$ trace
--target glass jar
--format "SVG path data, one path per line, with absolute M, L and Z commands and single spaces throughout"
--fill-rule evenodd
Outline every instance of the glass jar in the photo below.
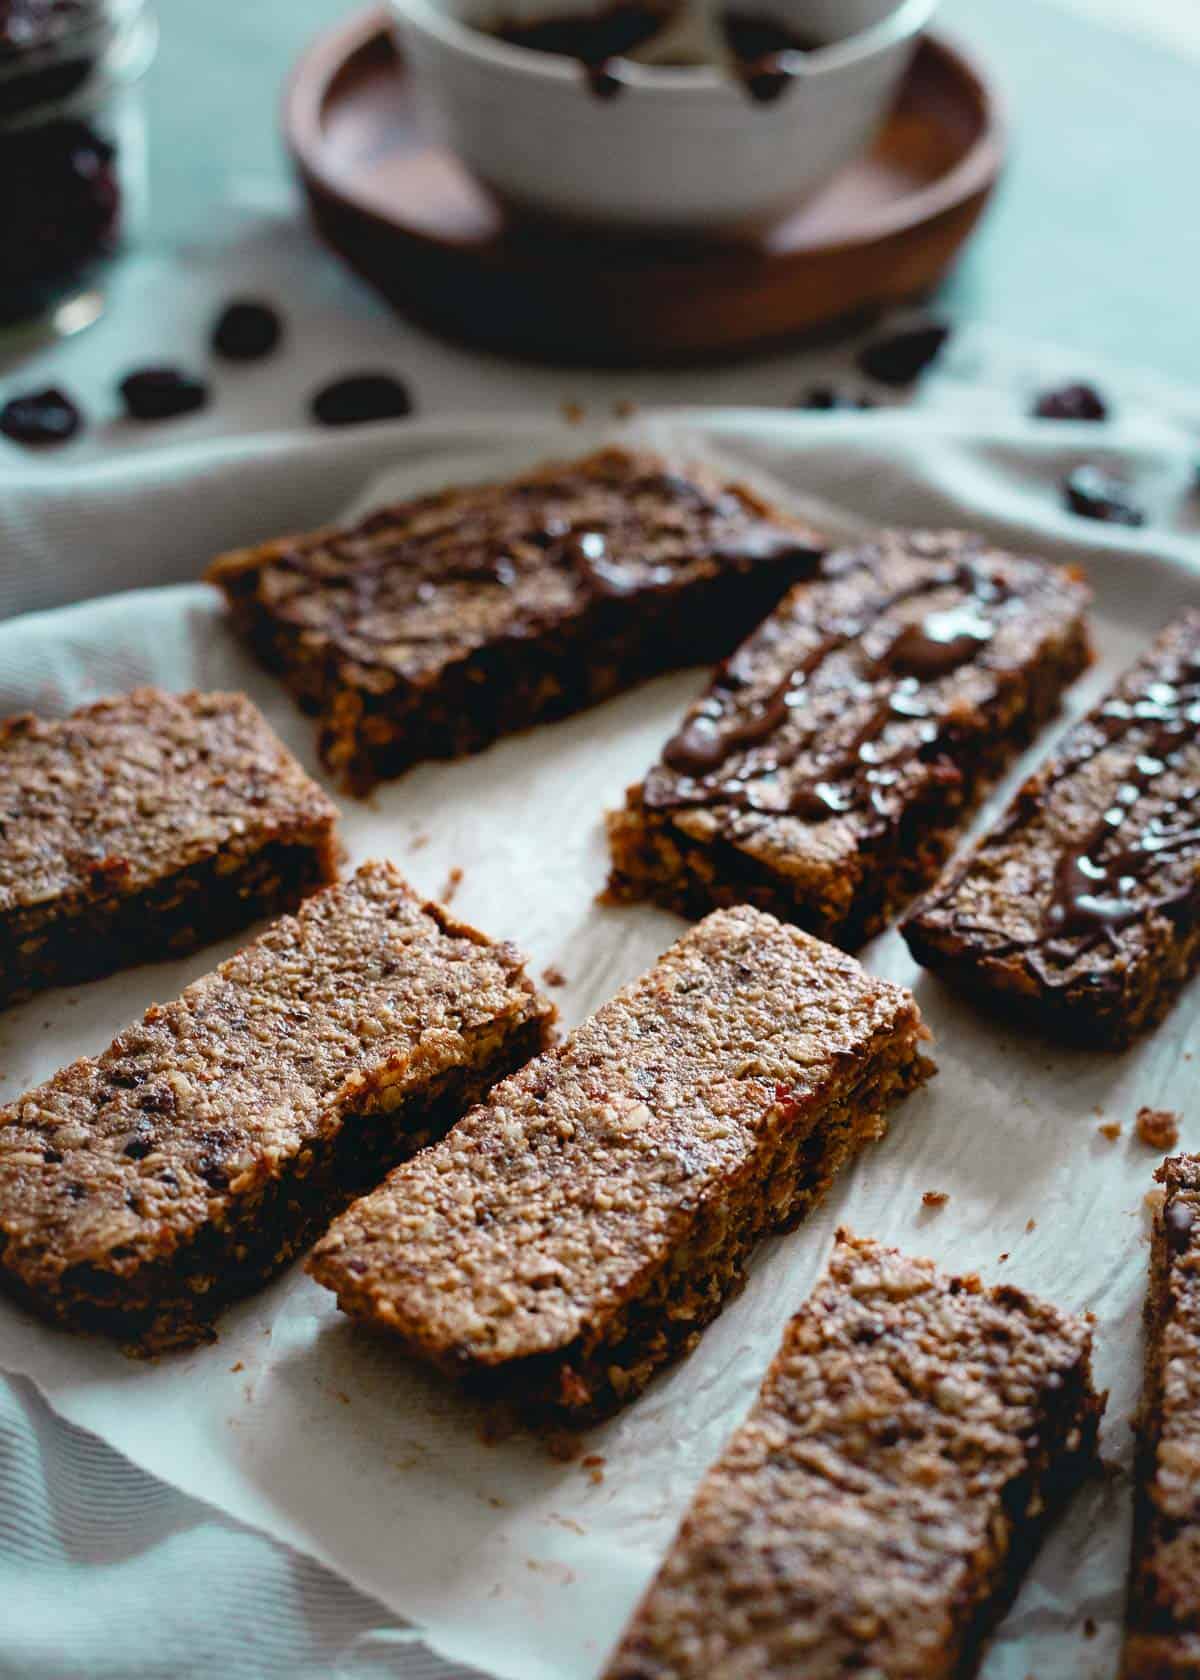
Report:
M 146 166 L 144 115 L 140 85 L 157 47 L 157 22 L 148 0 L 0 0 L 0 334 L 7 338 L 14 329 L 48 327 L 64 334 L 91 323 L 103 308 L 102 269 L 137 226 L 145 208 Z

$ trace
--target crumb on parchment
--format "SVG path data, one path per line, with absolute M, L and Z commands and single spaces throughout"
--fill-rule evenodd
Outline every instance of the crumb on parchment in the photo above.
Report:
M 950 1198 L 948 1193 L 943 1191 L 930 1189 L 925 1191 L 922 1196 L 922 1206 L 932 1209 L 939 1209 L 946 1205 Z
M 561 987 L 567 985 L 567 978 L 561 969 L 553 964 L 549 964 L 542 970 L 542 978 L 545 984 L 552 987 Z
M 1164 1152 L 1174 1147 L 1179 1141 L 1179 1116 L 1173 1111 L 1142 1106 L 1137 1112 L 1135 1124 L 1138 1138 L 1145 1146 Z
M 451 868 L 439 896 L 440 902 L 447 905 L 451 903 L 463 878 L 463 871 L 461 867 L 456 866 Z
M 1121 1127 L 1119 1123 L 1113 1122 L 1108 1122 L 1097 1127 L 1098 1134 L 1110 1142 L 1115 1142 L 1121 1135 Z

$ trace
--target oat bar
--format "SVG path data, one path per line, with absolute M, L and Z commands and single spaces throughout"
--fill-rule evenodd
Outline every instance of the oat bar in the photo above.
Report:
M 765 1680 L 963 1680 L 976 1672 L 982 1640 L 1011 1600 L 1045 1529 L 1092 1461 L 1102 1400 L 1091 1387 L 1089 1324 L 1010 1288 L 984 1290 L 976 1277 L 947 1277 L 933 1266 L 841 1231 L 826 1276 L 787 1330 L 751 1412 L 704 1479 L 669 1552 L 604 1672 L 605 1680 Z
M 1166 1160 L 1156 1175 L 1165 1193 L 1154 1219 L 1147 1303 L 1145 1369 L 1139 1420 L 1132 1564 L 1122 1676 L 1127 1680 L 1193 1680 L 1200 1672 L 1200 1156 L 1182 1155 Z
M 449 490 L 379 510 L 352 527 L 289 538 L 219 558 L 207 575 L 228 597 L 235 626 L 306 710 L 318 717 L 321 756 L 333 772 L 359 794 L 422 759 L 462 756 L 514 731 L 580 710 L 668 668 L 711 661 L 728 651 L 797 578 L 810 575 L 825 544 L 817 533 L 746 486 L 703 467 L 678 465 L 651 453 L 607 449 L 579 461 L 549 465 L 509 482 Z
M 498 1078 L 543 1048 L 554 1009 L 532 988 L 519 955 L 417 897 L 388 863 L 367 863 L 349 881 L 321 892 L 171 1003 L 153 1007 L 97 1058 L 78 1061 L 0 1111 L 0 1282 L 39 1313 L 73 1327 L 109 1332 L 152 1351 L 201 1339 L 221 1305 L 257 1287 L 318 1233 L 350 1196 L 370 1186 L 412 1150 L 438 1136 Z
M 1002 553 L 974 535 L 951 533 L 885 533 L 869 544 L 829 557 L 822 581 L 796 587 L 725 664 L 664 749 L 661 760 L 609 818 L 612 894 L 619 899 L 650 898 L 689 917 L 734 901 L 753 903 L 852 950 L 880 930 L 912 893 L 932 880 L 979 791 L 1056 710 L 1062 691 L 1091 658 L 1084 613 L 1089 594 L 1074 574 L 1033 559 Z
M 504 1082 L 445 1139 L 349 1209 L 315 1249 L 309 1268 L 352 1316 L 394 1334 L 411 1350 L 482 1393 L 508 1400 L 529 1420 L 584 1420 L 609 1412 L 638 1392 L 660 1364 L 690 1347 L 740 1282 L 757 1239 L 801 1220 L 846 1160 L 886 1129 L 886 1110 L 933 1071 L 922 1051 L 927 1034 L 910 992 L 867 974 L 853 959 L 747 906 L 711 915 L 557 1047 Z
M 910 918 L 903 932 L 915 958 L 973 996 L 1063 1038 L 1094 1048 L 1120 1048 L 1163 1018 L 1200 960 L 1200 612 L 1192 612 L 1162 634 L 1097 708 L 1070 730 L 1051 758 L 1026 781 L 997 825 L 965 859 L 954 866 Z
M 336 808 L 305 774 L 245 695 L 220 693 L 175 695 L 146 687 L 81 709 L 57 722 L 22 714 L 0 723 L 0 1004 L 45 987 L 90 979 L 122 967 L 187 951 L 294 905 L 337 875 Z

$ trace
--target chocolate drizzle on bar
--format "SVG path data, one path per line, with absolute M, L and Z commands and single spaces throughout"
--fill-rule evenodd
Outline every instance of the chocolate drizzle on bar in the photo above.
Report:
M 1122 935 L 1140 928 L 1151 915 L 1166 917 L 1184 932 L 1195 917 L 1200 894 L 1200 614 L 1192 612 L 1177 629 L 1167 632 L 1115 690 L 1068 735 L 1056 758 L 1024 785 L 977 854 L 984 862 L 966 867 L 942 892 L 953 935 L 983 949 L 991 963 L 1019 956 L 1041 987 L 1056 989 L 1084 985 L 1096 993 L 1119 986 L 1123 972 Z M 1029 827 L 1028 854 L 1039 859 L 1049 853 L 1044 894 L 1010 936 L 1004 922 L 1014 905 L 988 891 L 982 909 L 963 883 L 994 879 L 990 854 L 1010 855 Z M 1106 789 L 1104 810 L 1080 833 L 1069 812 L 1076 796 L 1068 785 L 1103 753 L 1124 750 L 1115 768 L 1097 767 L 1096 790 Z M 1106 945 L 1118 961 L 1079 967 L 1099 945 Z M 1060 816 L 1070 821 L 1071 839 L 1061 838 Z M 935 895 L 926 914 L 937 915 L 939 895 Z
M 614 450 L 610 467 L 598 456 L 585 473 L 568 467 L 513 483 L 502 498 L 490 490 L 435 495 L 398 507 L 383 507 L 352 528 L 282 547 L 272 558 L 272 595 L 295 616 L 305 618 L 307 597 L 320 597 L 322 631 L 348 656 L 369 667 L 377 657 L 394 661 L 402 647 L 459 641 L 483 613 L 509 637 L 533 637 L 590 601 L 599 604 L 675 588 L 715 561 L 722 571 L 753 571 L 764 562 L 796 560 L 793 577 L 808 575 L 822 550 L 816 534 L 771 513 L 751 495 L 659 468 L 652 456 L 641 460 Z
M 935 681 L 973 659 L 992 638 L 994 627 L 972 604 L 949 612 L 929 614 L 924 620 L 907 625 L 889 649 L 888 664 L 895 671 L 908 674 L 922 681 Z
M 866 611 L 847 615 L 833 625 L 765 694 L 748 693 L 744 649 L 720 667 L 709 693 L 663 750 L 663 766 L 651 774 L 643 793 L 647 807 L 660 810 L 723 806 L 820 822 L 867 804 L 884 819 L 888 817 L 887 793 L 915 752 L 911 729 L 899 751 L 889 752 L 880 738 L 893 722 L 918 723 L 915 757 L 928 765 L 940 759 L 951 742 L 951 724 L 938 716 L 937 701 L 925 688 L 982 657 L 1010 601 L 1021 599 L 1003 578 L 968 557 L 928 566 L 918 578 L 871 600 L 872 572 L 862 568 Z M 963 592 L 964 600 L 947 609 L 935 609 L 902 625 L 880 653 L 861 653 L 859 677 L 847 693 L 847 706 L 866 703 L 864 714 L 849 736 L 823 748 L 801 716 L 811 694 L 810 680 L 832 655 L 860 640 L 897 605 L 952 589 Z M 813 759 L 806 775 L 785 789 L 777 774 L 806 755 Z M 947 760 L 936 773 L 957 776 Z
M 1073 773 L 1106 748 L 1135 733 L 1141 735 L 1136 756 L 1106 810 L 1089 832 L 1063 852 L 1055 870 L 1052 894 L 1044 916 L 1043 932 L 1049 938 L 1087 936 L 1120 928 L 1154 910 L 1169 914 L 1182 908 L 1193 896 L 1189 885 L 1146 901 L 1136 888 L 1167 859 L 1200 850 L 1200 784 L 1189 780 L 1169 795 L 1161 808 L 1135 828 L 1134 813 L 1145 795 L 1162 776 L 1179 768 L 1181 754 L 1200 738 L 1200 655 L 1194 654 L 1179 663 L 1170 681 L 1158 675 L 1135 700 L 1115 696 L 1089 720 L 1089 740 L 1083 751 L 1071 755 L 1068 768 Z

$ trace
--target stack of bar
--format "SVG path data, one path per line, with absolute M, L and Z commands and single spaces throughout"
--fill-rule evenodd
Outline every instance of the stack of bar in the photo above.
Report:
M 671 464 L 656 455 L 609 448 L 579 461 L 550 465 L 510 482 L 450 490 L 379 510 L 352 528 L 325 530 L 221 557 L 207 575 L 228 597 L 235 624 L 262 662 L 279 673 L 303 709 L 317 715 L 323 760 L 353 791 L 362 793 L 420 760 L 472 753 L 508 733 L 579 710 L 669 668 L 713 660 L 727 652 L 797 579 L 811 575 L 825 546 L 820 535 L 748 487 L 701 466 Z
M 584 1421 L 609 1412 L 636 1394 L 662 1363 L 690 1347 L 740 1282 L 757 1239 L 802 1219 L 846 1160 L 886 1129 L 886 1110 L 933 1071 L 922 1050 L 927 1034 L 910 992 L 866 974 L 853 959 L 747 906 L 711 915 L 557 1047 L 506 1080 L 441 1143 L 400 1168 L 338 1221 L 314 1251 L 309 1268 L 352 1316 L 398 1336 L 408 1349 L 488 1396 L 503 1398 L 529 1421 Z
M 960 988 L 1064 1038 L 1093 1047 L 1122 1047 L 1163 1017 L 1200 959 L 1200 611 L 1168 628 L 1099 705 L 1067 734 L 1058 750 L 1022 787 L 998 824 L 914 912 L 903 931 L 915 958 Z
M 1084 614 L 1089 595 L 1074 573 L 998 551 L 977 537 L 952 532 L 891 534 L 827 560 L 822 581 L 794 589 L 716 675 L 643 783 L 629 789 L 625 809 L 610 815 L 611 892 L 620 899 L 649 898 L 689 916 L 735 901 L 755 903 L 851 950 L 877 932 L 911 894 L 934 878 L 965 815 L 987 782 L 1057 709 L 1062 692 L 1091 659 Z
M 0 1004 L 47 986 L 89 979 L 127 965 L 183 952 L 298 904 L 305 895 L 337 877 L 336 809 L 277 739 L 250 701 L 240 694 L 171 694 L 141 689 L 76 711 L 60 722 L 19 715 L 0 724 Z
M 1169 1158 L 1156 1173 L 1166 1192 L 1154 1222 L 1146 1316 L 1145 1374 L 1140 1413 L 1132 1565 L 1123 1671 L 1124 1680 L 1185 1680 L 1200 1673 L 1200 1156 Z
M 983 1639 L 1013 1597 L 1045 1529 L 1093 1459 L 1102 1401 L 1091 1387 L 1089 1324 L 1006 1287 L 984 1292 L 976 1277 L 946 1277 L 931 1265 L 841 1232 L 828 1272 L 803 1310 L 792 1320 L 751 1413 L 703 1481 L 664 1563 L 605 1670 L 605 1680 L 707 1680 L 715 1674 L 745 1680 L 840 1680 L 851 1675 L 910 1680 L 962 1680 L 975 1672 Z
M 369 1187 L 409 1152 L 438 1136 L 497 1079 L 543 1048 L 554 1011 L 535 991 L 514 948 L 497 944 L 414 895 L 390 865 L 371 862 L 341 885 L 325 889 L 167 1006 L 154 1006 L 97 1058 L 78 1061 L 0 1111 L 0 1283 L 37 1311 L 71 1326 L 110 1332 L 151 1351 L 201 1340 L 220 1306 L 261 1284 L 315 1235 L 350 1197 Z

